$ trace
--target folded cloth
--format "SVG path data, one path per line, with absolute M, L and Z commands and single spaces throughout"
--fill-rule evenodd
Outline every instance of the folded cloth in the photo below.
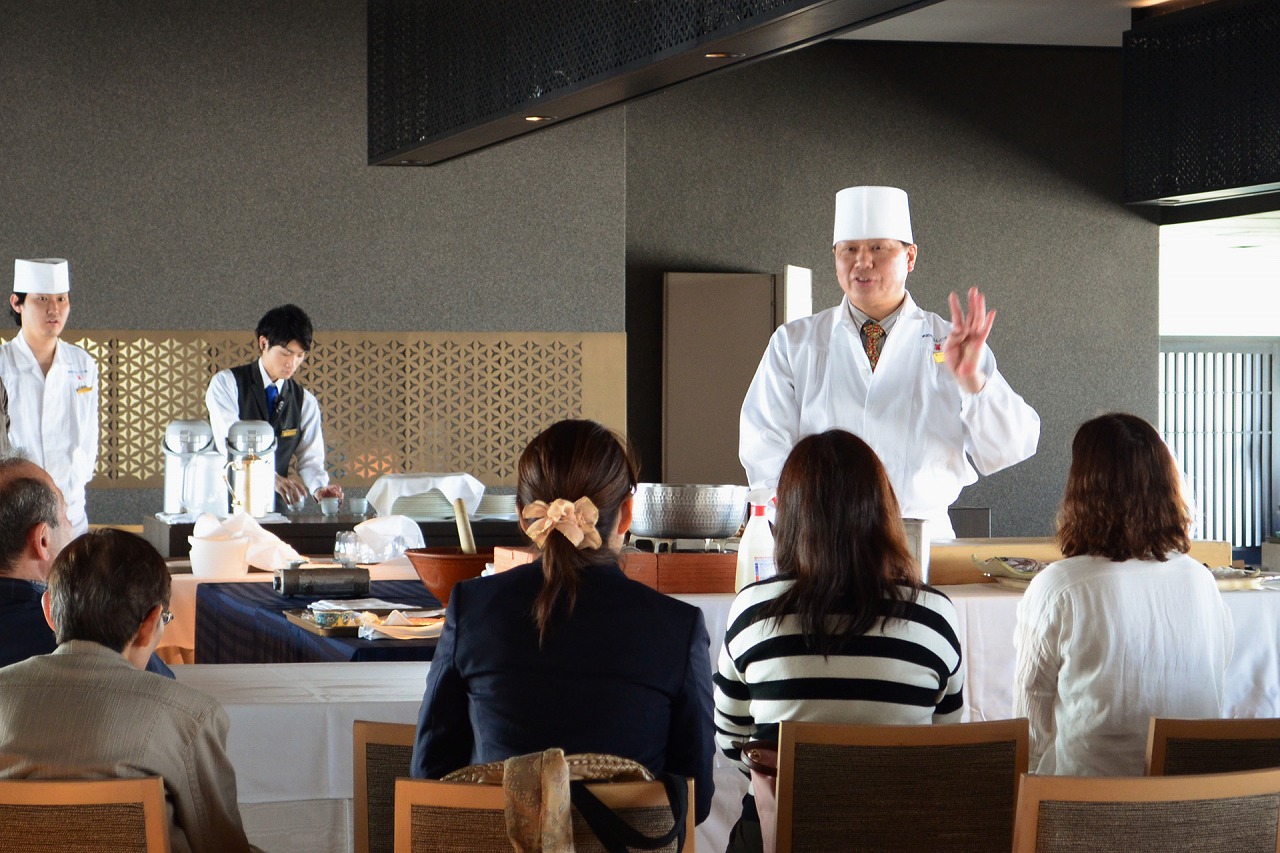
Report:
M 403 556 L 404 549 L 424 547 L 425 542 L 421 529 L 415 521 L 403 515 L 384 515 L 356 524 L 354 530 L 358 538 L 380 562 Z M 397 537 L 401 542 L 396 546 Z
M 308 609 L 315 611 L 330 611 L 403 610 L 415 612 L 413 606 L 408 604 L 389 602 L 382 599 L 370 598 L 363 599 L 350 599 L 320 600 L 312 602 L 308 605 Z
M 442 611 L 413 611 L 409 616 L 399 610 L 395 610 L 380 621 L 374 614 L 365 614 L 357 634 L 360 638 L 369 640 L 380 639 L 410 639 L 431 638 L 440 636 L 444 625 Z M 433 623 L 425 625 L 412 624 L 411 617 L 421 618 L 428 617 L 438 617 Z
M 484 485 L 472 475 L 464 473 L 402 473 L 384 475 L 375 482 L 367 494 L 368 502 L 374 506 L 380 516 L 391 515 L 396 500 L 403 496 L 422 494 L 434 488 L 439 490 L 450 502 L 462 498 L 470 516 L 475 514 L 485 489 Z
M 249 565 L 270 570 L 286 568 L 291 560 L 301 560 L 301 555 L 278 537 L 262 528 L 257 520 L 243 511 L 239 511 L 222 522 L 212 514 L 202 514 L 196 520 L 193 532 L 194 538 L 220 540 L 246 537 L 250 542 L 246 556 Z

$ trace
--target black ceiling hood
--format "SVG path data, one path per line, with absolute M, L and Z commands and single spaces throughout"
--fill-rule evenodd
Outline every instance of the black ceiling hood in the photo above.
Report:
M 368 144 L 370 165 L 431 165 L 724 68 L 786 52 L 861 25 L 932 4 L 935 0 L 551 0 L 368 0 Z
M 1280 206 L 1280 174 L 1280 44 L 1280 4 L 1272 0 L 1215 0 L 1140 19 L 1124 37 L 1124 134 L 1125 202 L 1169 208 L 1173 206 L 1202 205 L 1268 195 Z

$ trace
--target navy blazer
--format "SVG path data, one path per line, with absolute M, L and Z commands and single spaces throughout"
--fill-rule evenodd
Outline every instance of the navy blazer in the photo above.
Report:
M 55 635 L 45 618 L 41 601 L 46 585 L 23 579 L 0 577 L 0 666 L 22 661 L 34 656 L 52 653 L 57 647 Z M 166 664 L 153 654 L 148 661 L 146 670 L 172 679 L 176 676 Z
M 559 747 L 567 754 L 594 752 L 630 757 L 655 772 L 671 772 L 695 779 L 696 818 L 700 823 L 709 813 L 713 790 L 714 727 L 708 633 L 700 610 L 628 579 L 616 565 L 593 567 L 582 572 L 572 615 L 567 617 L 560 601 L 541 649 L 531 606 L 542 586 L 541 561 L 489 577 L 463 582 L 453 588 L 440 641 L 430 667 L 413 753 L 412 776 L 435 779 L 461 767 Z

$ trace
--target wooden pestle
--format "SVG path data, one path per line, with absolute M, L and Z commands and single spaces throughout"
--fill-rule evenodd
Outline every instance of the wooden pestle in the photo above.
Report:
M 453 501 L 453 505 L 462 554 L 476 554 L 476 548 L 467 510 L 463 499 L 459 498 Z

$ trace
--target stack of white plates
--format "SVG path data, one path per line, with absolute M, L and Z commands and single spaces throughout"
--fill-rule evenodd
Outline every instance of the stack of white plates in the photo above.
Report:
M 454 518 L 454 512 L 452 504 L 439 489 L 433 489 L 425 493 L 398 497 L 392 508 L 392 513 L 406 516 L 416 521 L 450 520 Z M 483 518 L 516 519 L 516 503 L 514 494 L 487 494 L 482 496 L 473 516 L 478 519 Z
M 450 519 L 454 517 L 453 506 L 440 490 L 432 489 L 427 492 L 415 495 L 402 496 L 397 498 L 392 508 L 392 514 L 403 515 L 417 521 L 426 521 Z
M 516 515 L 516 496 L 512 494 L 484 494 L 474 515 L 478 518 L 493 518 L 514 519 Z

